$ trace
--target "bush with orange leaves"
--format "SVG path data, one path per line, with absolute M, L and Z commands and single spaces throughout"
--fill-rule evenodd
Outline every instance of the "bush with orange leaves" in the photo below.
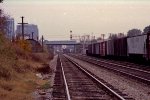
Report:
M 19 39 L 15 41 L 16 42 L 14 43 L 26 52 L 31 52 L 31 45 L 28 41 L 24 40 L 19 40 Z

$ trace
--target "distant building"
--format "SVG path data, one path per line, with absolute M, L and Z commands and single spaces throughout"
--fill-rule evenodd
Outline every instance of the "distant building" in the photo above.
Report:
M 15 28 L 14 25 L 14 19 L 12 18 L 7 18 L 6 21 L 6 28 L 5 29 L 6 33 L 6 37 L 11 40 L 14 38 L 15 38 L 15 34 L 14 29 Z
M 38 28 L 37 25 L 34 25 L 34 24 L 26 24 L 24 25 L 24 37 L 25 37 L 25 39 L 32 39 L 32 35 L 33 35 L 33 38 L 34 40 L 38 40 L 39 37 L 39 31 L 38 31 Z M 17 25 L 16 34 L 17 36 L 22 36 L 22 25 Z M 33 34 L 32 34 L 33 33 Z

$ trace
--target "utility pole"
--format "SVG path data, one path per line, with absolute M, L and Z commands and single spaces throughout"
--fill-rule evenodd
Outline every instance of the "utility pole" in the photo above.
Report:
M 24 40 L 24 24 L 28 24 L 29 23 L 24 23 L 24 17 L 23 16 L 21 17 L 22 21 L 21 23 L 17 23 L 20 24 L 22 25 L 22 40 Z
M 42 34 L 42 53 L 44 50 L 44 42 L 43 44 L 44 38 Z

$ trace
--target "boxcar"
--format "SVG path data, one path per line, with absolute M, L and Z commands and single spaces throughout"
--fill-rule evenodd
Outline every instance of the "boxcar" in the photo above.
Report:
M 107 44 L 106 43 L 108 42 L 104 41 L 102 42 L 100 42 L 100 56 L 106 56 L 107 52 Z
M 93 47 L 93 55 L 96 55 L 96 44 L 94 42 Z
M 96 56 L 100 56 L 100 43 L 95 43 L 95 47 L 96 51 L 95 49 L 96 53 Z
M 127 39 L 128 49 L 128 55 L 134 57 L 132 56 L 137 57 L 142 57 L 146 58 L 147 56 L 147 45 L 146 47 L 147 42 L 146 44 L 147 35 L 143 34 L 145 35 L 140 35 L 132 37 L 128 37 Z
M 107 43 L 107 55 L 110 56 L 114 56 L 114 40 L 108 40 Z
M 127 55 L 127 37 L 122 37 L 124 38 L 118 38 L 114 40 L 114 56 L 126 57 Z
M 92 44 L 89 44 L 88 46 L 87 55 L 91 55 L 92 53 Z
M 91 44 L 92 51 L 91 54 L 94 54 L 94 46 L 95 45 Z
M 146 51 L 147 49 L 147 57 L 146 55 L 147 60 L 149 60 L 150 62 L 150 32 L 147 37 L 148 37 L 146 43 L 147 41 L 147 45 L 145 46 L 147 46 Z

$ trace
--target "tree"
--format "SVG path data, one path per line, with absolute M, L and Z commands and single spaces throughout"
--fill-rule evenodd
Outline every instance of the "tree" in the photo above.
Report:
M 0 0 L 0 3 L 4 2 L 2 1 L 4 0 Z
M 102 38 L 100 37 L 98 37 L 97 40 L 98 41 L 102 40 Z
M 118 33 L 118 36 L 116 37 L 120 38 L 125 37 L 124 33 Z
M 149 31 L 150 33 L 150 24 L 149 26 L 145 27 L 143 31 L 146 35 Z
M 1 9 L 0 10 L 0 30 L 3 34 L 4 33 L 6 24 L 6 17 L 3 13 Z
M 132 29 L 127 32 L 127 36 L 131 37 L 132 36 L 141 35 L 142 33 L 143 32 L 139 29 Z
M 118 35 L 114 33 L 110 33 L 109 39 L 114 39 L 119 38 L 116 36 Z

